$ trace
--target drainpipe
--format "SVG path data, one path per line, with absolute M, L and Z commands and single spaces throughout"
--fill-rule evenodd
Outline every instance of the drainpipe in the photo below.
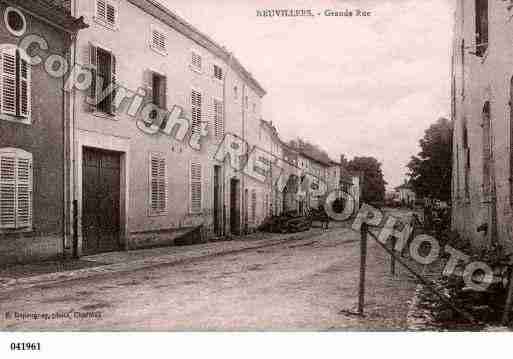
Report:
M 70 99 L 72 99 L 72 112 L 71 117 L 72 117 L 70 134 L 71 158 L 71 172 L 72 180 L 69 182 L 72 183 L 71 193 L 72 205 L 73 231 L 72 242 L 73 254 L 73 258 L 79 258 L 78 243 L 78 201 L 76 196 L 77 180 L 76 155 L 77 155 L 76 146 L 76 131 L 77 127 L 76 123 L 77 119 L 76 96 L 76 89 L 72 87 L 71 92 Z M 73 66 L 75 66 L 77 62 L 77 46 L 79 34 L 77 31 L 73 44 Z M 74 0 L 73 3 L 73 15 L 76 17 L 78 13 L 78 0 Z
M 222 179 L 223 177 L 221 189 L 222 197 L 222 236 L 226 236 L 226 203 L 225 205 L 226 197 L 226 170 L 225 166 L 221 166 L 223 170 Z M 226 112 L 227 104 L 227 80 L 228 72 L 231 68 L 233 56 L 233 53 L 230 52 L 229 54 L 227 71 L 223 79 L 223 116 L 224 126 L 226 129 L 227 117 L 227 110 Z
M 242 213 L 244 229 L 246 235 L 248 227 L 247 218 L 247 203 L 245 183 L 245 177 L 243 171 L 241 171 L 241 178 L 242 188 L 241 192 L 243 208 L 243 212 Z M 246 148 L 244 152 L 247 154 L 248 150 L 246 145 L 245 128 L 245 108 L 246 86 L 243 82 L 242 89 L 241 107 L 242 121 L 242 138 L 244 145 Z M 247 163 L 243 164 L 247 166 Z

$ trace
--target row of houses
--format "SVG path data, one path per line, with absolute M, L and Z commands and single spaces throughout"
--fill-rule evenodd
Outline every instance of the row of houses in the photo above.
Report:
M 512 250 L 513 226 L 513 49 L 510 42 L 513 37 L 513 1 L 472 0 L 458 0 L 456 4 L 452 64 L 452 118 L 454 124 L 452 190 L 452 220 L 453 228 L 472 241 L 476 247 L 488 247 L 499 244 L 508 252 Z
M 179 237 L 199 227 L 203 238 L 240 234 L 254 230 L 268 216 L 292 210 L 300 212 L 322 203 L 322 193 L 314 189 L 326 183 L 326 190 L 339 189 L 342 177 L 340 163 L 320 159 L 292 148 L 282 141 L 274 125 L 262 119 L 262 100 L 266 92 L 256 79 L 246 70 L 233 54 L 154 0 L 0 0 L 0 10 L 3 15 L 0 93 L 0 263 L 11 263 L 171 244 Z M 277 184 L 284 168 L 274 165 L 279 161 L 294 169 L 282 187 Z M 298 190 L 306 172 L 315 178 L 306 192 Z M 264 181 L 257 175 L 249 177 L 243 167 L 264 170 Z

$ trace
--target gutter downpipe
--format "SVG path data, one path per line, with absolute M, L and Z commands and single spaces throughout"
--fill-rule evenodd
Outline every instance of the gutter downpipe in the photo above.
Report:
M 76 259 L 79 258 L 78 241 L 78 202 L 76 194 L 77 182 L 76 153 L 77 155 L 76 146 L 76 120 L 77 116 L 76 109 L 76 90 L 73 86 L 70 98 L 72 98 L 71 117 L 72 117 L 70 133 L 71 159 L 71 172 L 70 174 L 72 177 L 71 181 L 72 185 L 70 191 L 70 196 L 72 200 L 72 217 L 73 221 L 72 236 L 72 246 L 73 250 L 72 257 Z M 75 66 L 77 57 L 77 46 L 79 33 L 77 31 L 73 45 L 73 66 Z M 76 18 L 78 11 L 78 6 L 77 4 L 79 0 L 73 0 L 73 14 Z
M 224 131 L 226 127 L 227 119 L 227 113 L 226 109 L 227 105 L 227 81 L 228 69 L 231 69 L 233 54 L 230 52 L 228 60 L 228 67 L 225 75 L 223 79 L 223 135 L 225 135 Z M 225 204 L 226 198 L 226 166 L 223 165 L 223 173 L 222 178 L 223 178 L 221 190 L 222 196 L 222 237 L 226 236 L 226 202 Z

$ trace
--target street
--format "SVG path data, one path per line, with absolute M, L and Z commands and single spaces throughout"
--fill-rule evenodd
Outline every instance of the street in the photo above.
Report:
M 395 279 L 389 273 L 389 256 L 370 239 L 367 271 L 366 316 L 362 318 L 340 313 L 344 310 L 355 310 L 358 296 L 359 260 L 359 234 L 347 228 L 337 228 L 325 232 L 305 233 L 301 240 L 238 253 L 206 257 L 176 265 L 162 265 L 130 272 L 116 273 L 74 280 L 0 294 L 0 329 L 9 331 L 30 330 L 50 330 L 54 331 L 87 330 L 290 330 L 405 330 L 408 309 L 415 290 L 415 283 L 405 272 L 398 268 Z M 58 318 L 14 318 L 14 313 L 61 313 Z M 75 313 L 67 317 L 63 313 Z

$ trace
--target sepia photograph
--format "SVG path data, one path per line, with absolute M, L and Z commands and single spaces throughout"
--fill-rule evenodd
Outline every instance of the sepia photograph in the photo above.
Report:
M 505 0 L 65 0 L 0 0 L 0 326 L 7 358 L 23 352 L 44 352 L 43 333 L 116 333 L 128 343 L 127 333 L 313 333 L 336 333 L 347 340 L 352 333 L 380 334 L 510 332 L 513 324 L 513 0 Z

